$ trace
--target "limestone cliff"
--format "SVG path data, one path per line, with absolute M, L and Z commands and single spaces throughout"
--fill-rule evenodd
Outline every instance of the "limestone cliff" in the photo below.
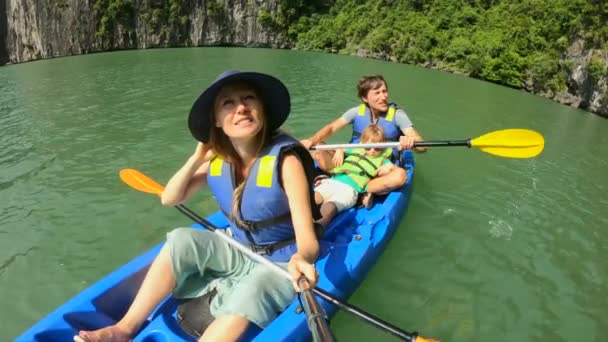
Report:
M 6 64 L 8 60 L 8 54 L 6 46 L 7 26 L 7 20 L 6 1 L 0 0 L 0 65 Z
M 111 0 L 0 0 L 0 64 L 25 62 L 37 59 L 108 50 L 176 46 L 224 45 L 286 47 L 286 39 L 283 34 L 266 31 L 256 20 L 261 7 L 272 14 L 277 8 L 276 0 L 207 0 L 199 1 Z
M 567 91 L 550 96 L 557 101 L 566 104 L 593 112 L 608 118 L 608 51 L 596 49 L 586 49 L 584 40 L 579 38 L 574 41 L 567 50 L 562 58 L 564 62 L 563 64 L 568 65 L 567 69 L 568 74 Z
M 95 24 L 91 19 L 91 13 L 89 5 L 86 1 L 72 0 L 44 1 L 36 0 L 0 0 L 6 2 L 6 20 L 7 24 L 6 45 L 8 63 L 18 63 L 37 59 L 85 53 L 92 50 L 94 46 Z

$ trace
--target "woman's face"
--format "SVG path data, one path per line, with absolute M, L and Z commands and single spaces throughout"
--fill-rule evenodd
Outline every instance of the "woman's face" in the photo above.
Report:
M 263 126 L 264 114 L 263 105 L 261 100 L 254 89 L 249 85 L 241 83 L 225 85 L 217 94 L 214 105 L 214 110 L 216 126 L 221 128 L 228 137 L 233 139 L 246 138 L 253 138 L 262 130 Z
M 381 86 L 374 89 L 370 89 L 366 96 L 361 99 L 365 102 L 373 109 L 377 112 L 386 112 L 388 109 L 388 91 L 385 83 L 382 82 Z

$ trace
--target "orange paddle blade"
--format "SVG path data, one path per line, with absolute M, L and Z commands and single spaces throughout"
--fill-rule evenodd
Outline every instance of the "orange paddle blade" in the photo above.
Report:
M 123 169 L 118 173 L 122 181 L 131 187 L 137 190 L 148 193 L 155 194 L 159 196 L 163 193 L 164 187 L 138 170 L 132 169 Z

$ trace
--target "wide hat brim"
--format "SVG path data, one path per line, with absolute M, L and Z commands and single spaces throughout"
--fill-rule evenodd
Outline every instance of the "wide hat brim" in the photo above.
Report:
M 270 132 L 274 131 L 280 127 L 288 117 L 290 110 L 290 95 L 285 85 L 278 79 L 272 76 L 265 74 L 253 72 L 249 72 L 229 71 L 222 74 L 202 93 L 194 103 L 190 112 L 188 120 L 188 126 L 194 138 L 199 141 L 205 143 L 209 141 L 211 128 L 214 103 L 216 96 L 222 87 L 230 83 L 237 82 L 245 82 L 254 86 L 262 100 L 264 106 L 266 118 L 266 123 Z

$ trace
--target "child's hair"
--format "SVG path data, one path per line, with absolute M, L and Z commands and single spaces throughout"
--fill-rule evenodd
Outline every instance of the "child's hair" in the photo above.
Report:
M 363 142 L 385 142 L 386 140 L 384 133 L 384 130 L 379 126 L 375 124 L 372 124 L 367 127 L 364 130 L 361 135 L 360 141 Z

